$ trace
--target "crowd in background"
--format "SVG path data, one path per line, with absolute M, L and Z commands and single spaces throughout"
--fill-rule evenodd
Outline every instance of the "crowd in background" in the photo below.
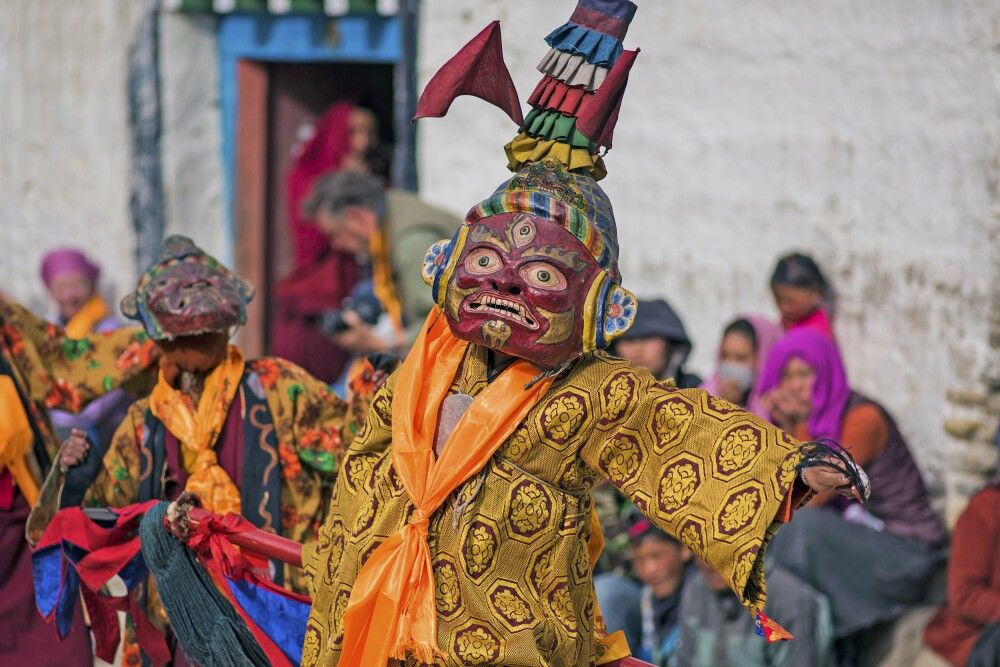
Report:
M 879 401 L 853 388 L 835 336 L 836 293 L 812 257 L 797 253 L 780 257 L 769 280 L 780 320 L 744 312 L 721 324 L 715 367 L 705 380 L 690 372 L 685 365 L 693 346 L 678 313 L 663 299 L 641 300 L 635 325 L 615 345 L 612 352 L 683 388 L 698 387 L 764 417 L 801 440 L 829 440 L 841 443 L 868 472 L 873 494 L 865 505 L 835 497 L 814 497 L 776 537 L 767 552 L 768 615 L 782 619 L 796 640 L 769 645 L 755 636 L 754 622 L 722 579 L 672 537 L 655 528 L 610 485 L 593 492 L 607 547 L 597 566 L 595 585 L 607 628 L 624 631 L 635 655 L 654 664 L 705 667 L 772 665 L 863 665 L 870 638 L 916 606 L 942 606 L 924 631 L 927 645 L 954 666 L 1000 665 L 1000 474 L 993 478 L 972 500 L 950 536 L 930 505 L 927 490 L 900 428 Z M 450 237 L 459 220 L 387 185 L 379 160 L 378 134 L 373 115 L 361 107 L 341 103 L 327 111 L 288 175 L 289 225 L 295 239 L 295 269 L 279 283 L 270 352 L 295 362 L 344 395 L 357 362 L 371 354 L 402 356 L 432 301 L 419 273 L 424 250 L 436 240 Z M 71 336 L 120 326 L 98 289 L 100 269 L 78 249 L 60 249 L 47 255 L 40 270 L 56 309 L 52 316 Z M 103 452 L 129 404 L 127 395 L 114 391 L 79 415 L 53 414 L 61 440 L 80 430 Z

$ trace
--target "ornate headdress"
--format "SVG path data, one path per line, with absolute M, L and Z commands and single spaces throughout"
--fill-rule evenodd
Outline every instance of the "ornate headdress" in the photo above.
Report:
M 597 181 L 607 175 L 602 155 L 610 147 L 629 71 L 639 51 L 626 51 L 621 44 L 637 6 L 628 0 L 580 0 L 569 21 L 545 37 L 550 49 L 537 67 L 544 76 L 528 100 L 533 109 L 523 118 L 515 88 L 502 56 L 499 22 L 494 21 L 457 53 L 428 83 L 418 104 L 415 118 L 443 116 L 458 95 L 475 95 L 501 108 L 520 127 L 517 136 L 505 146 L 509 168 L 516 174 L 501 184 L 491 196 L 473 207 L 466 216 L 466 223 L 451 240 L 439 242 L 427 252 L 423 278 L 433 288 L 435 300 L 444 308 L 447 289 L 468 236 L 470 226 L 493 216 L 522 212 L 558 224 L 579 240 L 602 269 L 589 289 L 584 310 L 584 331 L 581 353 L 603 348 L 629 328 L 636 312 L 636 298 L 620 286 L 617 231 L 611 203 Z
M 122 299 L 121 308 L 125 317 L 141 321 L 150 337 L 156 340 L 170 340 L 177 337 L 214 332 L 225 332 L 246 322 L 246 307 L 255 293 L 251 284 L 239 278 L 226 267 L 194 244 L 192 240 L 183 236 L 171 236 L 165 240 L 161 257 L 140 277 L 136 290 Z

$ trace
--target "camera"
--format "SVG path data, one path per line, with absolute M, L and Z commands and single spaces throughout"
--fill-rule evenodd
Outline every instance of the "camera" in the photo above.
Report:
M 344 299 L 340 309 L 324 311 L 309 319 L 326 337 L 349 330 L 349 326 L 343 318 L 343 312 L 349 310 L 353 311 L 366 323 L 373 326 L 377 323 L 382 311 L 381 304 L 374 295 L 361 295 L 356 297 Z

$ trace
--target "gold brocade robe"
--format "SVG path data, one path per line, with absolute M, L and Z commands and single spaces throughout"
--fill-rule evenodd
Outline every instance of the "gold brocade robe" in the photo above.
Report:
M 750 608 L 761 609 L 765 595 L 762 555 L 796 474 L 800 443 L 758 418 L 701 390 L 679 390 L 626 362 L 600 352 L 582 359 L 566 377 L 556 382 L 481 471 L 456 490 L 430 520 L 428 537 L 436 585 L 437 641 L 446 665 L 589 665 L 599 656 L 595 639 L 594 590 L 586 543 L 590 535 L 591 488 L 601 476 L 610 480 L 661 528 L 676 536 L 723 575 Z M 391 409 L 395 375 L 375 395 L 366 424 L 346 452 L 330 510 L 317 542 L 304 553 L 313 605 L 305 636 L 302 665 L 337 666 L 340 656 L 343 617 L 358 570 L 379 544 L 405 524 L 412 505 L 392 466 Z M 486 349 L 472 345 L 451 389 L 474 395 L 486 385 Z

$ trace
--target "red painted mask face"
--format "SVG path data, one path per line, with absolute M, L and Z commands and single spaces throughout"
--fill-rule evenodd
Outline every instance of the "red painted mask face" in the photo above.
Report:
M 531 362 L 543 369 L 554 367 L 581 354 L 585 300 L 601 269 L 583 245 L 565 229 L 555 223 L 523 213 L 511 213 L 486 218 L 471 227 L 445 295 L 445 311 L 452 331 L 458 337 Z

